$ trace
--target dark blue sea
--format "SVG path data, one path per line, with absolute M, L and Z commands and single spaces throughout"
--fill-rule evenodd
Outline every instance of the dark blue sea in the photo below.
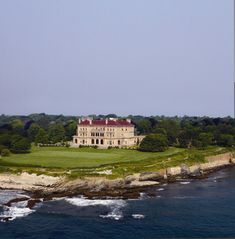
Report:
M 0 206 L 0 213 L 2 217 L 12 216 L 14 220 L 6 222 L 0 222 L 0 239 L 11 239 L 15 238 L 24 239 L 56 239 L 79 238 L 83 239 L 90 238 L 94 239 L 103 238 L 113 239 L 166 238 L 235 238 L 235 167 L 228 168 L 212 174 L 207 179 L 178 182 L 154 188 L 154 196 L 151 197 L 146 194 L 141 194 L 139 200 L 117 200 L 113 199 L 103 200 L 89 200 L 80 196 L 72 198 L 63 198 L 52 201 L 39 204 L 32 210 L 27 209 L 23 203 L 19 203 L 10 208 Z M 25 192 L 13 191 L 0 191 L 0 203 L 2 204 L 10 198 L 15 197 L 15 195 L 21 196 Z

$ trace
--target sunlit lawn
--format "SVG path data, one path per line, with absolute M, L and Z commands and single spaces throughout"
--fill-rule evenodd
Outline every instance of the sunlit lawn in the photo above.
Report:
M 90 174 L 97 170 L 112 169 L 113 175 L 122 176 L 131 173 L 146 171 L 151 171 L 171 166 L 175 166 L 183 163 L 190 164 L 197 162 L 201 162 L 204 160 L 204 156 L 218 153 L 226 151 L 224 148 L 212 147 L 206 150 L 190 150 L 178 148 L 169 148 L 167 151 L 154 153 L 148 152 L 141 152 L 136 150 L 120 149 L 104 149 L 82 148 L 51 147 L 50 147 L 33 147 L 30 154 L 12 154 L 8 157 L 4 157 L 0 159 L 0 168 L 3 169 L 30 170 L 43 169 L 49 171 L 55 171 L 64 172 L 67 170 L 71 170 L 73 174 L 83 175 Z

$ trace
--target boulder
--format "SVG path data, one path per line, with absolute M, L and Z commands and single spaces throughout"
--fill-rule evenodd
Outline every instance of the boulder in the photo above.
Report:
M 231 163 L 234 164 L 235 164 L 235 158 L 231 158 Z
M 181 165 L 181 173 L 184 177 L 185 174 L 185 176 L 190 174 L 190 169 L 188 165 Z
M 126 176 L 124 180 L 125 180 L 125 184 L 129 184 L 133 181 L 135 181 L 139 180 L 140 175 L 138 174 L 134 174 Z
M 141 173 L 139 179 L 139 181 L 159 181 L 163 179 L 164 179 L 164 175 L 159 173 L 160 172 L 144 172 L 146 173 Z
M 177 166 L 179 167 L 173 167 L 167 168 L 167 175 L 170 176 L 180 175 L 181 173 L 181 167 Z
M 145 187 L 157 185 L 159 184 L 159 182 L 153 181 L 132 181 L 130 185 L 130 187 Z

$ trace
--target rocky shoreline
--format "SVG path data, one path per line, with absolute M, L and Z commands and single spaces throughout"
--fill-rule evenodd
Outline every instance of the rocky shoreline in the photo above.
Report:
M 16 202 L 25 201 L 27 202 L 27 207 L 31 209 L 37 203 L 43 201 L 52 200 L 53 198 L 64 197 L 70 197 L 78 195 L 82 195 L 90 199 L 97 198 L 105 198 L 109 197 L 116 198 L 129 199 L 138 198 L 141 192 L 145 192 L 154 186 L 160 185 L 166 183 L 171 183 L 179 180 L 190 179 L 198 179 L 207 177 L 208 174 L 222 168 L 235 165 L 235 160 L 230 152 L 218 155 L 208 157 L 204 160 L 207 162 L 200 164 L 196 164 L 191 166 L 183 165 L 162 169 L 156 172 L 146 172 L 129 175 L 124 178 L 121 178 L 110 180 L 104 177 L 86 177 L 82 179 L 69 180 L 64 177 L 51 177 L 51 176 L 23 173 L 19 175 L 7 174 L 0 174 L 0 189 L 12 189 L 23 190 L 29 193 L 30 198 L 17 198 L 12 200 L 5 204 L 5 205 L 9 207 Z

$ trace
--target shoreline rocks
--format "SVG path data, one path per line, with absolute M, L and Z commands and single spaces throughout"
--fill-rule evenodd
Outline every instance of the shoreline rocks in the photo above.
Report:
M 80 194 L 89 198 L 98 197 L 102 198 L 106 197 L 139 198 L 139 193 L 144 191 L 148 188 L 167 182 L 174 182 L 179 179 L 196 178 L 200 179 L 206 177 L 210 173 L 222 168 L 235 164 L 235 159 L 233 158 L 231 153 L 227 153 L 219 155 L 207 157 L 205 163 L 197 164 L 189 166 L 187 165 L 182 165 L 159 170 L 156 172 L 150 172 L 138 173 L 126 176 L 125 178 L 121 178 L 110 180 L 104 177 L 86 177 L 82 179 L 69 180 L 64 177 L 51 177 L 51 176 L 23 173 L 19 175 L 7 174 L 0 174 L 0 189 L 19 189 L 27 191 L 31 194 L 34 199 L 44 198 L 44 200 L 49 200 L 55 197 L 74 196 Z

